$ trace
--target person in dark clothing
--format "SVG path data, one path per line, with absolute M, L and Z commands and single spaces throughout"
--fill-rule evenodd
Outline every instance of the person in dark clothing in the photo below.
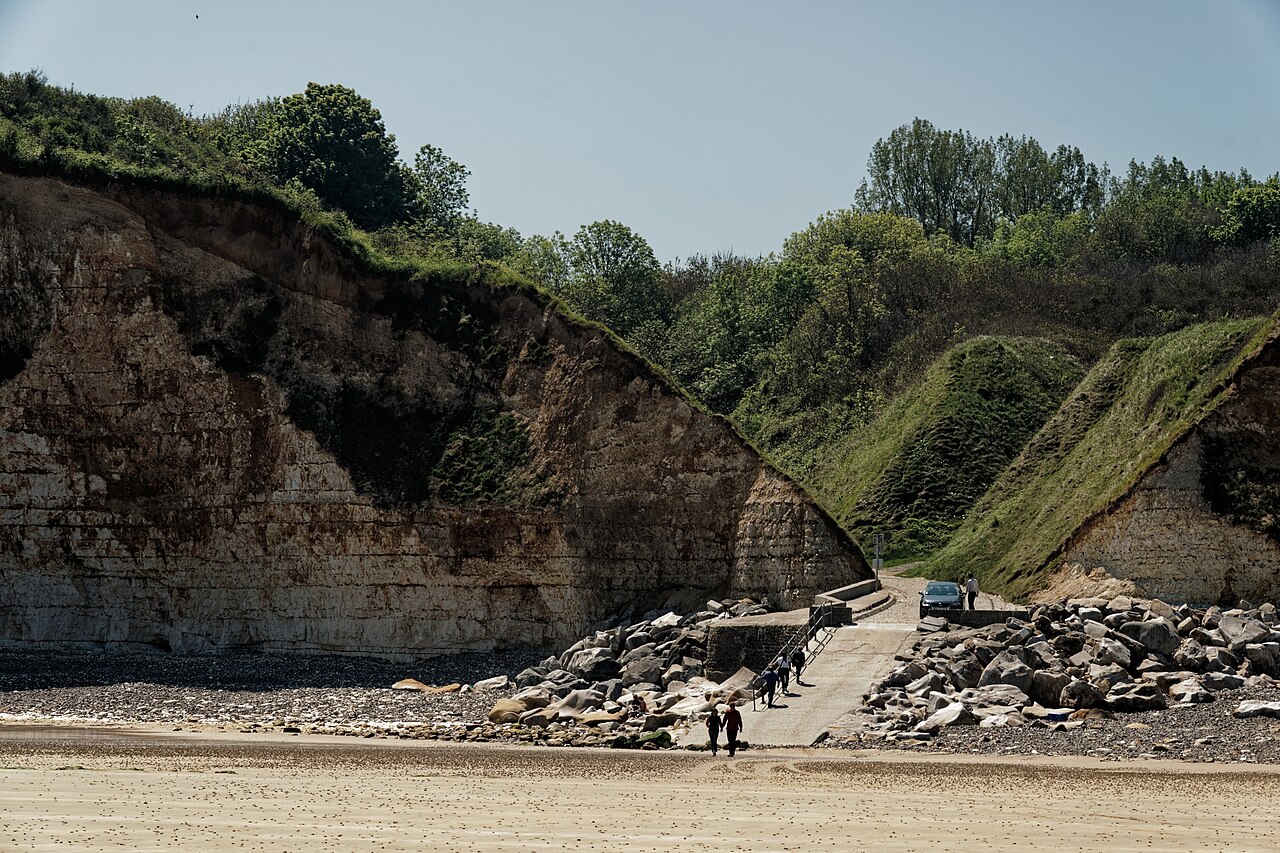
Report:
M 788 658 L 780 653 L 774 663 L 774 667 L 778 675 L 781 691 L 784 696 L 788 693 L 789 689 L 790 675 L 790 662 Z
M 734 756 L 737 748 L 737 738 L 742 729 L 742 717 L 734 702 L 730 702 L 728 707 L 723 716 L 723 725 L 726 735 L 726 745 L 729 757 Z
M 709 738 L 710 749 L 713 755 L 717 755 L 719 746 L 718 742 L 721 728 L 721 718 L 717 706 L 713 706 L 709 712 L 706 722 Z
M 790 662 L 796 684 L 800 684 L 801 674 L 803 668 L 805 664 L 805 657 L 803 649 L 797 648 L 791 653 Z
M 965 585 L 965 589 L 967 594 L 968 608 L 972 612 L 975 608 L 976 600 L 979 592 L 979 588 L 977 580 L 971 572 Z
M 775 693 L 778 682 L 778 674 L 771 664 L 761 675 L 761 692 L 766 701 L 766 706 L 772 708 L 773 706 Z

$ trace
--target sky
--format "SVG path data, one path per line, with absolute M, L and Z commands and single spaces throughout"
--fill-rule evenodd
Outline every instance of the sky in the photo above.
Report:
M 0 0 L 0 72 L 39 68 L 56 84 L 111 97 L 155 95 L 201 115 L 231 104 L 300 92 L 309 81 L 349 85 L 376 105 L 407 162 L 427 142 L 469 167 L 471 203 L 480 218 L 529 234 L 572 233 L 602 218 L 621 221 L 649 241 L 661 261 L 726 251 L 752 256 L 780 250 L 784 240 L 824 212 L 851 205 L 873 143 L 916 117 L 981 136 L 1030 135 L 1047 147 L 1077 145 L 1088 159 L 1122 170 L 1130 160 L 1176 156 L 1191 165 L 1269 176 L 1280 168 L 1280 3 L 1275 0 L 1071 0 L 1067 2 L 757 2 L 753 0 L 590 0 L 458 0 L 454 2 L 312 2 Z

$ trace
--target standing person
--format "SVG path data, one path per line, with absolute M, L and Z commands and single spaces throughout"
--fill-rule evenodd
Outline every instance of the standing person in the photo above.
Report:
M 979 590 L 978 582 L 971 572 L 965 585 L 968 603 L 968 609 L 971 611 L 975 609 L 976 600 Z
M 731 701 L 723 716 L 723 724 L 726 734 L 726 745 L 729 757 L 733 757 L 736 751 L 738 734 L 742 729 L 742 717 L 736 706 L 736 702 Z
M 790 663 L 789 659 L 780 653 L 775 663 L 775 667 L 778 673 L 781 691 L 784 696 L 789 692 L 790 674 Z
M 762 692 L 766 701 L 766 707 L 772 708 L 776 689 L 778 682 L 778 674 L 771 663 L 761 675 Z
M 718 710 L 718 706 L 713 705 L 708 715 L 706 722 L 709 738 L 710 749 L 713 755 L 717 755 L 719 746 L 718 742 L 721 726 L 721 718 Z
M 791 653 L 790 661 L 796 683 L 800 685 L 801 673 L 805 663 L 805 657 L 803 649 L 797 648 Z

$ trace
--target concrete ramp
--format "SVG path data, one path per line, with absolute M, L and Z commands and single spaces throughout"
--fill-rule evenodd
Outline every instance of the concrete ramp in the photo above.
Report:
M 744 708 L 744 728 L 741 736 L 754 746 L 809 746 L 829 727 L 858 706 L 862 695 L 892 668 L 895 654 L 910 647 L 915 638 L 915 623 L 905 623 L 867 623 L 834 629 L 834 634 L 821 654 L 804 669 L 800 685 L 792 678 L 789 694 L 776 697 L 774 708 L 752 711 L 749 705 Z

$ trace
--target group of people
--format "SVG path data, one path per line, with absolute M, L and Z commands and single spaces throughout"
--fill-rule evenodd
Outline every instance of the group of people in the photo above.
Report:
M 736 702 L 730 701 L 723 712 L 719 711 L 718 707 L 713 707 L 710 711 L 706 721 L 709 737 L 710 749 L 713 755 L 718 754 L 719 744 L 719 735 L 722 729 L 726 736 L 726 746 L 729 757 L 734 756 L 737 748 L 738 736 L 742 729 L 742 717 L 736 706 Z
M 793 672 L 797 684 L 800 684 L 800 675 L 806 661 L 803 649 L 797 648 L 788 655 L 784 652 L 780 653 L 756 679 L 755 684 L 768 707 L 773 707 L 776 690 L 780 685 L 784 696 L 788 691 Z M 734 702 L 730 702 L 722 713 L 714 706 L 706 719 L 710 749 L 714 756 L 718 753 L 720 731 L 724 731 L 726 735 L 726 745 L 729 756 L 733 756 L 736 752 L 738 735 L 742 732 L 742 717 Z
M 774 704 L 775 694 L 780 686 L 783 695 L 787 695 L 793 670 L 797 684 L 799 684 L 800 674 L 805 662 L 803 650 L 798 648 L 789 655 L 782 653 L 768 665 L 758 678 L 757 683 L 761 695 L 765 700 L 766 706 L 772 708 Z

